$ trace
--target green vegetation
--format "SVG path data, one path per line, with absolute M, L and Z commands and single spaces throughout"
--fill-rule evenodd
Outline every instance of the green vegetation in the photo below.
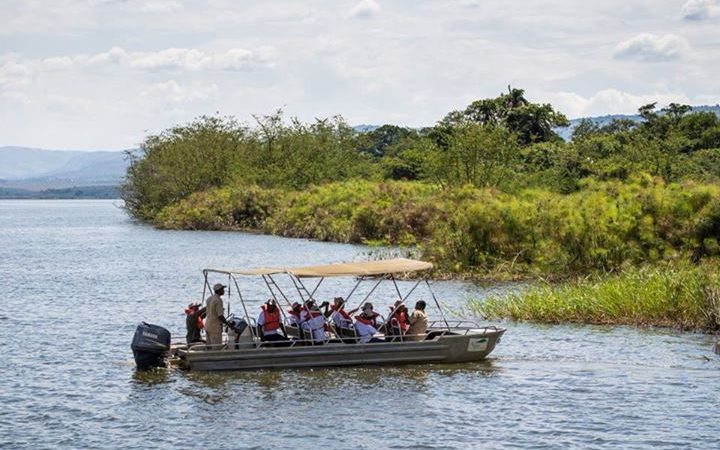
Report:
M 506 318 L 517 320 L 551 323 L 569 322 L 603 324 L 618 324 L 673 327 L 685 330 L 720 331 L 720 275 L 716 264 L 689 265 L 685 264 L 647 268 L 631 268 L 619 275 L 608 277 L 592 276 L 586 279 L 557 286 L 545 285 L 531 288 L 523 292 L 502 297 L 495 297 L 482 301 L 470 301 L 470 308 L 473 313 L 489 318 Z
M 424 258 L 434 261 L 443 272 L 480 276 L 560 276 L 593 270 L 614 271 L 627 265 L 683 258 L 698 260 L 719 255 L 718 232 L 720 228 L 720 185 L 689 182 L 666 184 L 660 179 L 644 176 L 629 182 L 587 180 L 579 192 L 561 194 L 541 189 L 530 189 L 511 194 L 489 188 L 481 189 L 468 185 L 463 188 L 445 189 L 426 183 L 391 181 L 352 181 L 314 186 L 302 191 L 286 191 L 243 186 L 225 187 L 198 193 L 163 209 L 156 217 L 157 226 L 179 229 L 257 229 L 267 233 L 340 242 L 379 242 L 412 247 L 417 246 Z
M 597 271 L 612 272 L 643 263 L 681 260 L 698 261 L 719 256 L 720 244 L 720 120 L 711 112 L 691 112 L 688 106 L 673 104 L 657 112 L 654 104 L 640 108 L 641 123 L 619 119 L 601 127 L 586 120 L 575 129 L 571 142 L 565 142 L 553 131 L 568 120 L 551 106 L 528 102 L 521 89 L 510 89 L 496 98 L 479 100 L 462 110 L 450 112 L 434 126 L 418 130 L 389 125 L 367 132 L 356 132 L 339 117 L 307 123 L 285 119 L 281 113 L 256 118 L 255 126 L 242 125 L 231 118 L 203 117 L 146 139 L 139 153 L 132 154 L 127 181 L 120 192 L 131 215 L 164 228 L 201 229 L 252 229 L 268 233 L 343 242 L 360 242 L 399 245 L 436 263 L 441 271 L 452 276 L 497 277 L 560 277 Z

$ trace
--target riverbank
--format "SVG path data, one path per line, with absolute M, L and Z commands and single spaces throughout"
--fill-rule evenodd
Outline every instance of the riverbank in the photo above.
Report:
M 472 299 L 468 305 L 472 314 L 489 319 L 503 319 L 554 324 L 563 323 L 608 324 L 664 327 L 713 333 L 720 331 L 720 273 L 717 262 L 710 262 L 699 265 L 685 264 L 664 264 L 652 267 L 630 268 L 617 275 L 603 276 L 592 276 L 557 285 L 545 284 L 531 287 L 523 291 L 502 296 L 493 296 L 482 301 Z
M 208 190 L 194 194 L 161 210 L 154 219 L 154 225 L 164 229 L 221 230 L 253 230 L 276 235 L 345 243 L 381 244 L 395 246 L 436 264 L 437 274 L 444 277 L 486 279 L 544 278 L 561 279 L 580 274 L 616 272 L 626 267 L 672 261 L 711 259 L 720 254 L 717 238 L 720 227 L 720 186 L 688 182 L 667 184 L 647 176 L 630 183 L 612 182 L 588 182 L 580 192 L 561 194 L 539 189 L 528 189 L 513 194 L 471 187 L 445 189 L 426 183 L 390 181 L 383 182 L 353 181 L 326 184 L 299 191 L 271 189 L 239 185 Z

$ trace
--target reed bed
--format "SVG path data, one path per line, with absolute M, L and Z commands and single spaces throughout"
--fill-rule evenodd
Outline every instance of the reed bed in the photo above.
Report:
M 685 330 L 720 332 L 720 278 L 717 263 L 709 263 L 698 265 L 682 264 L 632 268 L 616 275 L 604 276 L 597 275 L 558 285 L 543 284 L 531 287 L 519 293 L 492 297 L 484 301 L 470 300 L 469 307 L 472 313 L 486 318 L 547 323 L 580 323 L 670 327 Z

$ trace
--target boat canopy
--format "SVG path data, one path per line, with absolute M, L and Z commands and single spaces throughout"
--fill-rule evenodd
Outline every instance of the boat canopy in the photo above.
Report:
M 375 276 L 408 273 L 428 270 L 434 267 L 432 263 L 422 261 L 403 258 L 396 258 L 384 260 L 333 264 L 286 268 L 263 268 L 243 270 L 228 270 L 223 272 L 244 275 L 270 275 L 282 273 L 288 273 L 299 278 L 324 277 L 357 276 Z

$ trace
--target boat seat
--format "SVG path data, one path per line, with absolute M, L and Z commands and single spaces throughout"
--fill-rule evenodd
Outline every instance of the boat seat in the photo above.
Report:
M 354 327 L 353 328 L 347 327 L 336 327 L 338 332 L 339 336 L 344 343 L 357 343 L 357 333 Z
M 298 327 L 293 325 L 285 325 L 285 329 L 288 336 L 289 337 L 298 337 L 300 336 L 300 332 Z

